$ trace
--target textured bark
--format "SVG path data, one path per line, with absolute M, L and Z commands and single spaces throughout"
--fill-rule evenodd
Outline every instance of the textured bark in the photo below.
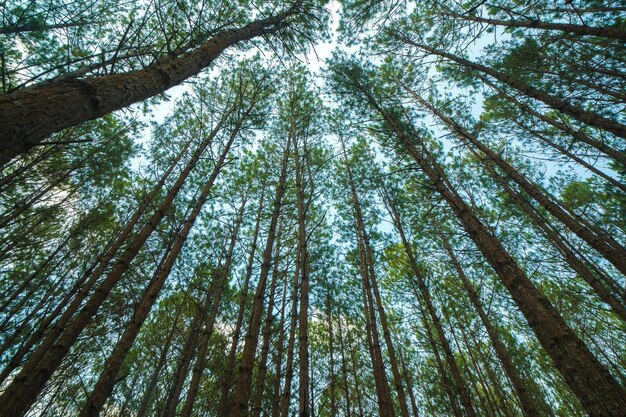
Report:
M 570 104 L 559 98 L 546 93 L 539 89 L 531 86 L 510 75 L 500 72 L 481 64 L 476 63 L 450 53 L 423 44 L 417 43 L 409 39 L 401 37 L 400 40 L 432 54 L 437 55 L 455 62 L 472 70 L 486 74 L 532 98 L 542 102 L 556 110 L 568 115 L 585 124 L 610 132 L 619 137 L 626 138 L 626 126 L 614 120 L 605 117 L 598 114 Z
M 233 404 L 229 412 L 229 417 L 245 417 L 247 413 L 249 396 L 251 387 L 252 375 L 262 318 L 263 306 L 263 298 L 267 281 L 271 266 L 273 248 L 278 220 L 281 210 L 286 180 L 290 145 L 288 141 L 285 147 L 281 165 L 281 171 L 276 189 L 274 205 L 260 271 L 259 278 L 251 312 L 248 330 L 245 339 L 243 352 L 233 396 Z
M 300 2 L 296 2 L 291 8 L 274 16 L 252 22 L 238 29 L 225 30 L 220 32 L 194 50 L 173 59 L 155 63 L 141 70 L 118 74 L 48 83 L 27 87 L 0 97 L 0 166 L 19 153 L 25 152 L 54 132 L 96 118 L 159 94 L 195 75 L 208 66 L 227 48 L 240 42 L 276 32 L 284 26 L 287 18 L 297 12 Z
M 440 237 L 444 247 L 471 302 L 486 330 L 497 356 L 519 399 L 522 412 L 527 417 L 534 417 L 546 415 L 551 413 L 550 407 L 540 398 L 534 397 L 531 387 L 533 382 L 524 378 L 517 370 L 510 356 L 506 347 L 500 338 L 497 329 L 492 323 L 483 307 L 478 294 L 461 266 L 448 241 L 441 233 Z
M 443 122 L 455 135 L 458 139 L 468 147 L 477 149 L 483 153 L 501 169 L 511 179 L 550 214 L 559 220 L 573 233 L 586 242 L 626 276 L 626 250 L 605 232 L 594 226 L 586 223 L 583 219 L 575 217 L 563 209 L 559 201 L 554 201 L 553 197 L 549 196 L 536 184 L 520 173 L 499 155 L 451 118 L 447 116 L 434 106 L 407 88 L 415 99 Z M 483 163 L 487 162 L 482 158 Z
M 382 108 L 366 89 L 357 82 L 354 86 L 359 89 L 372 108 L 383 118 L 407 153 L 413 158 L 430 181 L 435 190 L 441 195 L 492 268 L 493 268 L 524 316 L 540 342 L 569 386 L 591 416 L 619 416 L 626 407 L 626 393 L 570 327 L 550 302 L 534 285 L 497 238 L 484 225 L 451 185 L 442 169 L 436 162 L 426 147 L 415 134 L 408 136 L 403 127 L 386 109 Z M 417 146 L 411 140 L 417 140 Z
M 592 26 L 563 23 L 547 22 L 533 19 L 521 20 L 504 20 L 478 17 L 467 14 L 463 15 L 448 11 L 443 14 L 457 19 L 481 23 L 512 28 L 524 28 L 564 32 L 580 36 L 593 36 L 619 40 L 626 40 L 626 31 L 618 28 L 604 27 L 596 27 Z
M 238 134 L 238 128 L 236 128 L 231 135 L 205 184 L 204 184 L 192 210 L 187 217 L 181 229 L 174 238 L 170 250 L 165 251 L 161 262 L 155 271 L 138 304 L 135 309 L 132 319 L 126 325 L 123 333 L 106 363 L 98 381 L 85 405 L 79 415 L 81 417 L 98 417 L 106 400 L 113 390 L 119 370 L 142 326 L 153 306 L 179 255 L 196 220 L 208 198 L 211 190 L 225 162 L 234 141 Z M 221 293 L 219 291 L 213 302 L 213 307 L 218 305 Z M 230 245 L 234 248 L 234 238 Z M 223 283 L 219 286 L 223 289 Z
M 126 271 L 135 257 L 163 218 L 183 185 L 187 177 L 214 136 L 210 134 L 201 144 L 146 224 L 133 236 L 130 243 L 88 300 L 72 319 L 73 313 L 79 309 L 88 289 L 92 287 L 103 272 L 114 254 L 111 250 L 106 254 L 98 267 L 87 281 L 82 290 L 83 294 L 76 298 L 55 325 L 52 330 L 31 356 L 26 364 L 0 397 L 0 417 L 22 417 L 36 400 L 38 396 L 71 347 Z M 131 234 L 133 227 L 127 224 L 113 247 L 119 249 L 126 240 L 125 237 Z M 142 212 L 137 211 L 131 220 L 140 219 Z M 222 128 L 219 124 L 211 134 L 215 134 Z M 140 204 L 140 209 L 147 207 L 150 201 Z
M 246 267 L 244 281 L 239 300 L 239 309 L 232 340 L 222 380 L 222 384 L 220 398 L 217 409 L 217 415 L 225 415 L 229 407 L 230 402 L 229 391 L 231 386 L 233 373 L 235 365 L 236 354 L 248 298 L 248 291 L 254 263 L 254 258 L 256 253 L 257 243 L 261 220 L 265 190 L 265 181 L 262 185 L 261 193 L 257 210 L 256 219 L 250 251 Z

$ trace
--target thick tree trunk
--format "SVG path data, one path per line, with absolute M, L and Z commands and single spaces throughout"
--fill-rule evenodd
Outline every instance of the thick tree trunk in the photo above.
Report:
M 220 32 L 194 50 L 172 59 L 156 63 L 141 70 L 118 74 L 48 83 L 27 87 L 0 97 L 0 166 L 6 163 L 17 154 L 25 152 L 54 132 L 96 118 L 159 94 L 197 74 L 212 63 L 225 49 L 242 41 L 276 32 L 284 25 L 287 18 L 298 11 L 299 1 L 289 9 L 272 17 L 255 21 L 237 29 L 225 30 Z
M 550 302 L 533 284 L 495 236 L 488 230 L 451 185 L 441 167 L 437 164 L 432 155 L 416 135 L 407 136 L 401 124 L 375 101 L 368 91 L 358 83 L 358 87 L 369 103 L 386 121 L 406 151 L 416 162 L 429 179 L 433 187 L 445 200 L 485 258 L 495 271 L 534 331 L 537 337 L 572 390 L 580 400 L 587 412 L 594 417 L 619 416 L 626 407 L 626 393 L 570 327 Z M 417 140 L 417 146 L 411 140 Z

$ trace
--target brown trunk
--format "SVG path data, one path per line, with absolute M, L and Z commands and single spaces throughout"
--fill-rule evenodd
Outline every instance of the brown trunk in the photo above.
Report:
M 183 310 L 184 303 L 181 303 L 179 307 L 171 329 L 166 338 L 166 340 L 160 351 L 159 357 L 156 364 L 153 369 L 152 374 L 145 390 L 137 412 L 137 417 L 144 417 L 147 413 L 151 398 L 158 381 L 159 374 L 165 365 L 167 360 L 167 355 L 175 335 L 178 324 L 179 318 Z
M 534 417 L 552 414 L 549 406 L 544 402 L 542 398 L 535 398 L 532 391 L 529 387 L 534 383 L 524 378 L 519 374 L 507 349 L 503 342 L 501 341 L 497 330 L 490 320 L 481 303 L 480 298 L 461 266 L 452 249 L 446 237 L 440 234 L 440 237 L 451 261 L 473 306 L 480 318 L 486 330 L 498 358 L 502 365 L 504 370 L 512 385 L 515 392 L 520 400 L 520 406 L 525 417 Z
M 331 306 L 332 306 L 330 291 L 330 287 L 326 287 L 326 316 L 328 328 L 329 363 L 329 385 L 330 407 L 330 415 L 334 417 L 337 413 L 336 384 L 335 366 L 333 323 L 332 310 Z
M 202 329 L 200 343 L 198 350 L 196 362 L 192 371 L 192 377 L 187 392 L 181 413 L 181 417 L 190 417 L 203 373 L 206 366 L 206 362 L 208 347 L 215 323 L 218 314 L 223 292 L 229 275 L 232 259 L 239 232 L 246 203 L 246 199 L 244 198 L 236 218 L 225 260 L 223 265 L 218 268 L 219 281 L 215 290 L 211 296 L 212 300 L 211 309 L 208 319 Z
M 119 370 L 142 326 L 153 306 L 180 253 L 186 242 L 188 236 L 209 195 L 215 181 L 219 174 L 234 141 L 238 134 L 238 127 L 231 134 L 211 174 L 202 188 L 199 196 L 180 231 L 176 235 L 170 250 L 165 252 L 162 259 L 135 310 L 131 321 L 127 323 L 123 333 L 106 363 L 98 381 L 81 412 L 79 417 L 98 417 L 106 400 L 113 390 Z M 214 307 L 219 303 L 220 294 L 219 292 L 213 302 Z M 234 239 L 230 246 L 234 247 Z
M 24 88 L 0 97 L 0 166 L 18 154 L 27 151 L 35 144 L 40 142 L 53 132 L 96 118 L 159 94 L 195 75 L 208 66 L 227 48 L 240 42 L 276 32 L 284 25 L 287 17 L 297 12 L 301 2 L 297 1 L 291 8 L 274 16 L 252 22 L 238 29 L 224 30 L 218 33 L 196 49 L 170 60 L 164 60 L 137 71 L 88 78 L 46 83 Z
M 580 130 L 576 130 L 565 123 L 560 122 L 537 111 L 528 105 L 520 101 L 508 94 L 485 76 L 481 74 L 476 74 L 476 77 L 499 93 L 504 98 L 516 106 L 523 111 L 571 136 L 575 139 L 594 148 L 625 166 L 626 166 L 626 154 L 608 145 L 603 141 L 596 140 Z
M 514 77 L 491 68 L 468 60 L 450 53 L 422 44 L 420 44 L 409 39 L 401 38 L 400 40 L 425 51 L 435 55 L 441 56 L 475 71 L 481 72 L 490 76 L 530 97 L 542 102 L 556 110 L 568 115 L 585 124 L 610 132 L 619 137 L 626 138 L 626 126 L 615 121 L 595 113 L 570 104 L 559 98 L 546 93 L 521 81 Z
M 349 387 L 348 378 L 347 363 L 345 355 L 345 351 L 344 334 L 341 323 L 342 323 L 342 318 L 340 314 L 337 321 L 338 325 L 338 334 L 340 350 L 341 362 L 341 368 L 343 383 L 344 393 L 344 397 L 346 404 L 346 417 L 352 417 L 351 400 L 351 393 Z
M 279 417 L 280 409 L 280 399 L 281 381 L 283 377 L 282 372 L 282 360 L 284 348 L 285 329 L 284 328 L 286 317 L 286 308 L 288 288 L 288 279 L 284 279 L 282 294 L 281 309 L 281 315 L 278 327 L 279 334 L 276 349 L 276 358 L 273 388 L 270 415 L 272 417 Z M 297 288 L 298 280 L 296 275 L 294 282 L 294 287 L 293 291 L 297 293 Z
M 280 250 L 283 226 L 283 222 L 281 217 L 278 228 L 276 249 L 275 249 L 272 276 L 269 293 L 268 305 L 265 320 L 262 331 L 262 335 L 261 356 L 258 365 L 257 377 L 256 377 L 254 393 L 252 398 L 251 417 L 260 417 L 262 410 L 262 406 L 265 390 L 265 380 L 267 373 L 267 365 L 269 353 L 269 349 L 272 333 L 272 326 L 274 319 L 274 308 L 276 292 L 276 285 L 278 280 L 279 268 Z
M 466 387 L 444 331 L 439 317 L 431 298 L 430 292 L 426 284 L 425 278 L 419 268 L 412 249 L 405 235 L 401 220 L 391 199 L 384 190 L 385 198 L 385 203 L 392 218 L 395 226 L 401 238 L 402 243 L 419 290 L 420 294 L 426 305 L 426 309 L 432 321 L 439 340 L 443 349 L 445 358 L 452 376 L 455 390 L 467 415 L 472 416 L 476 415 L 469 393 Z
M 247 413 L 249 396 L 251 387 L 252 375 L 263 312 L 263 301 L 267 280 L 271 267 L 273 247 L 278 220 L 281 209 L 286 180 L 289 155 L 290 143 L 288 142 L 285 147 L 281 165 L 281 171 L 276 189 L 273 211 L 271 218 L 256 291 L 251 312 L 249 326 L 245 338 L 244 347 L 233 395 L 233 405 L 229 412 L 229 417 L 244 417 Z
M 406 151 L 417 163 L 428 178 L 435 189 L 446 201 L 473 241 L 500 278 L 557 368 L 590 415 L 594 417 L 607 416 L 619 416 L 626 407 L 626 395 L 624 391 L 607 370 L 589 350 L 549 301 L 533 284 L 495 236 L 488 230 L 451 185 L 442 169 L 436 162 L 428 150 L 415 134 L 410 137 L 417 141 L 417 146 L 413 144 L 397 120 L 378 104 L 366 90 L 359 86 L 369 103 L 386 121 Z
M 261 219 L 265 192 L 265 182 L 263 182 L 257 211 L 254 232 L 246 267 L 244 282 L 241 292 L 239 302 L 239 307 L 237 319 L 233 334 L 233 338 L 225 367 L 221 390 L 220 399 L 217 410 L 217 415 L 221 416 L 225 415 L 230 404 L 229 392 L 235 365 L 236 355 L 239 340 L 248 298 L 248 290 L 254 264 L 254 259 L 256 252 L 258 236 L 261 223 Z
M 291 304 L 290 319 L 289 334 L 287 348 L 287 356 L 284 377 L 284 385 L 283 392 L 281 396 L 280 407 L 280 417 L 287 417 L 291 398 L 291 389 L 293 373 L 294 350 L 298 316 L 298 293 L 300 272 L 299 251 L 299 245 L 296 248 L 296 259 Z
M 383 360 L 378 331 L 371 286 L 371 277 L 374 265 L 369 265 L 371 256 L 366 255 L 369 247 L 362 214 L 343 139 L 340 138 L 350 193 L 354 223 L 355 237 L 359 258 L 359 269 L 361 280 L 367 343 L 369 350 L 374 376 L 380 417 L 393 417 L 395 413 L 393 407 Z
M 448 398 L 450 407 L 455 417 L 464 417 L 459 406 L 458 396 L 454 391 L 454 386 L 449 378 L 448 371 L 446 370 L 440 355 L 439 348 L 435 340 L 429 320 L 420 300 L 419 294 L 413 283 L 413 290 L 417 301 L 417 305 L 420 312 L 425 333 L 435 359 L 444 390 Z
M 514 28 L 524 28 L 544 30 L 559 31 L 580 36 L 593 36 L 621 40 L 626 40 L 626 31 L 618 28 L 602 27 L 595 27 L 591 26 L 562 23 L 548 22 L 533 19 L 527 20 L 517 20 L 517 21 L 483 18 L 466 14 L 461 15 L 450 11 L 447 11 L 442 14 L 458 19 L 499 26 Z
M 534 183 L 521 174 L 505 160 L 452 119 L 444 114 L 431 104 L 424 100 L 412 91 L 407 89 L 415 99 L 443 122 L 457 137 L 463 143 L 470 148 L 476 148 L 502 169 L 505 174 L 516 183 L 530 196 L 548 212 L 563 223 L 568 229 L 595 249 L 626 276 L 626 250 L 622 246 L 603 231 L 595 227 L 588 227 L 582 219 L 574 217 L 565 211 L 558 202 L 546 194 Z
M 175 183 L 147 222 L 133 238 L 128 246 L 92 295 L 72 320 L 73 313 L 80 308 L 88 290 L 94 285 L 99 277 L 105 270 L 109 260 L 114 256 L 114 249 L 119 249 L 134 229 L 128 224 L 117 238 L 115 243 L 103 257 L 101 262 L 83 287 L 81 292 L 64 313 L 44 340 L 31 356 L 26 364 L 0 397 L 0 417 L 22 417 L 36 400 L 39 394 L 80 334 L 98 310 L 111 291 L 129 267 L 131 262 L 157 227 L 174 200 L 189 174 L 214 136 L 221 127 L 223 120 L 202 143 L 186 166 L 179 175 Z M 146 201 L 135 214 L 131 220 L 139 219 L 144 210 L 151 202 Z
M 310 413 L 309 396 L 309 362 L 308 339 L 308 315 L 309 293 L 309 278 L 308 255 L 306 228 L 306 214 L 304 190 L 298 140 L 295 133 L 291 132 L 291 137 L 294 149 L 294 153 L 297 209 L 298 231 L 297 236 L 301 278 L 300 283 L 300 301 L 298 326 L 299 356 L 299 392 L 298 396 L 299 402 L 299 417 L 309 417 Z M 304 150 L 306 155 L 306 143 L 305 141 Z

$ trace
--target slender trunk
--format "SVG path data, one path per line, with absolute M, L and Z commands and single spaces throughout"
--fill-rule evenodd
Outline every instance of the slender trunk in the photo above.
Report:
M 430 292 L 427 286 L 423 275 L 419 268 L 413 251 L 406 237 L 401 220 L 393 202 L 384 190 L 385 198 L 385 203 L 392 218 L 397 231 L 401 238 L 402 243 L 419 290 L 420 294 L 426 305 L 426 309 L 433 323 L 438 337 L 443 349 L 445 358 L 452 376 L 455 390 L 467 415 L 472 416 L 476 415 L 469 393 L 466 387 L 444 331 L 439 317 L 431 298 Z
M 380 417 L 395 416 L 384 365 L 380 344 L 371 286 L 371 277 L 373 270 L 373 265 L 369 265 L 372 258 L 365 253 L 369 248 L 365 227 L 363 223 L 363 217 L 345 147 L 343 139 L 340 137 L 351 199 L 356 243 L 359 257 L 359 269 L 361 277 L 361 281 L 367 342 L 373 369 Z
M 614 148 L 602 141 L 597 140 L 589 136 L 581 130 L 576 129 L 563 122 L 558 121 L 541 113 L 530 106 L 518 100 L 499 87 L 485 76 L 481 74 L 476 74 L 477 78 L 500 94 L 499 95 L 523 111 L 548 124 L 571 136 L 575 139 L 592 147 L 623 165 L 626 166 L 626 155 L 621 151 Z
M 104 272 L 109 261 L 114 255 L 113 249 L 119 249 L 133 228 L 130 224 L 125 227 L 92 275 L 85 284 L 81 295 L 77 296 L 55 325 L 48 335 L 31 356 L 26 364 L 0 397 L 0 417 L 22 417 L 36 400 L 38 396 L 71 347 L 113 289 L 138 253 L 160 222 L 182 187 L 187 177 L 212 139 L 210 134 L 200 146 L 154 213 L 136 235 L 89 299 L 72 320 L 73 313 L 79 309 L 88 289 L 95 284 L 100 275 Z M 139 219 L 148 203 L 142 204 L 131 220 Z M 216 129 L 222 128 L 220 124 Z
M 338 325 L 338 334 L 340 350 L 341 362 L 341 369 L 343 381 L 344 394 L 344 398 L 346 403 L 346 417 L 352 417 L 351 398 L 352 396 L 349 387 L 348 378 L 347 363 L 345 355 L 345 351 L 344 334 L 342 327 L 342 318 L 340 314 L 337 321 Z
M 546 22 L 534 19 L 522 20 L 507 20 L 484 18 L 467 14 L 460 14 L 449 11 L 447 11 L 442 14 L 457 19 L 492 25 L 514 28 L 525 28 L 552 31 L 558 31 L 572 34 L 580 36 L 592 36 L 626 41 L 626 31 L 618 28 L 589 26 L 564 23 Z
M 288 286 L 288 279 L 284 279 L 282 294 L 281 309 L 281 315 L 278 327 L 279 334 L 276 349 L 276 358 L 273 389 L 271 405 L 271 411 L 269 415 L 272 417 L 279 417 L 280 409 L 280 400 L 281 380 L 283 379 L 282 370 L 282 359 L 284 348 L 285 329 L 286 309 Z M 294 281 L 294 286 L 293 291 L 297 293 L 298 278 L 297 274 Z
M 333 320 L 331 307 L 332 305 L 330 292 L 330 288 L 327 287 L 326 292 L 326 316 L 328 328 L 328 337 L 329 359 L 329 385 L 330 407 L 330 415 L 334 417 L 337 413 L 336 383 L 334 348 Z
M 626 249 L 603 231 L 595 227 L 588 227 L 582 219 L 572 216 L 563 209 L 558 201 L 545 194 L 537 185 L 520 173 L 506 161 L 454 120 L 444 114 L 434 106 L 411 91 L 412 96 L 445 124 L 457 137 L 463 143 L 470 148 L 474 147 L 483 153 L 500 168 L 531 197 L 553 216 L 561 221 L 568 229 L 595 249 L 626 276 Z
M 137 71 L 88 78 L 46 83 L 24 88 L 0 97 L 0 165 L 4 164 L 16 155 L 25 152 L 52 133 L 99 117 L 161 93 L 195 75 L 208 66 L 227 48 L 239 42 L 274 33 L 286 25 L 286 19 L 297 12 L 301 1 L 297 1 L 287 10 L 274 16 L 252 22 L 238 29 L 223 30 L 195 49 L 173 59 L 159 62 Z
M 176 332 L 179 318 L 183 310 L 183 303 L 181 303 L 178 309 L 170 331 L 167 336 L 165 342 L 161 348 L 158 360 L 153 370 L 137 412 L 137 417 L 144 417 L 148 410 L 152 396 L 157 384 L 160 373 L 167 361 L 167 356 Z
M 231 239 L 223 266 L 218 268 L 219 280 L 217 284 L 217 288 L 212 295 L 212 299 L 211 310 L 207 321 L 202 330 L 202 336 L 198 350 L 196 362 L 192 371 L 192 377 L 187 392 L 181 413 L 181 417 L 190 417 L 200 384 L 201 379 L 206 365 L 207 352 L 209 343 L 214 327 L 222 297 L 229 274 L 233 255 L 238 236 L 243 214 L 245 209 L 246 199 L 244 198 L 236 218 Z
M 268 232 L 259 278 L 251 312 L 248 330 L 245 339 L 243 352 L 233 396 L 233 405 L 229 413 L 230 417 L 245 417 L 247 411 L 254 363 L 262 318 L 263 306 L 263 298 L 271 264 L 273 247 L 278 220 L 281 209 L 287 174 L 287 166 L 289 155 L 290 143 L 287 142 L 281 164 L 281 171 L 276 189 L 273 211 Z
M 484 225 L 451 185 L 442 169 L 436 162 L 430 152 L 416 135 L 411 135 L 411 139 L 417 139 L 417 146 L 412 143 L 401 124 L 375 101 L 369 92 L 365 90 L 359 85 L 368 102 L 388 123 L 401 144 L 429 179 L 433 187 L 445 200 L 485 258 L 495 271 L 534 331 L 539 340 L 572 390 L 581 401 L 588 413 L 594 417 L 620 415 L 626 407 L 626 393 L 570 327 L 550 302 L 534 285 L 497 238 Z
M 236 354 L 248 298 L 248 290 L 254 264 L 258 237 L 261 221 L 265 191 L 265 182 L 263 182 L 257 210 L 256 219 L 249 256 L 247 262 L 243 287 L 242 287 L 239 300 L 239 309 L 229 353 L 227 359 L 223 377 L 220 398 L 217 409 L 217 416 L 225 416 L 230 404 L 229 393 L 235 366 Z
M 308 339 L 308 316 L 309 294 L 309 277 L 308 254 L 306 227 L 306 214 L 305 201 L 301 164 L 299 152 L 299 143 L 294 132 L 291 133 L 294 151 L 297 209 L 298 231 L 297 235 L 301 278 L 300 283 L 300 297 L 298 338 L 299 344 L 299 392 L 298 396 L 299 402 L 299 417 L 310 417 L 309 392 L 309 362 Z M 306 155 L 306 143 L 303 149 Z
M 281 396 L 280 407 L 280 417 L 287 417 L 291 398 L 291 389 L 293 373 L 294 350 L 298 316 L 298 294 L 300 271 L 300 263 L 299 259 L 300 255 L 299 250 L 299 245 L 296 248 L 296 259 L 291 304 L 290 319 L 289 334 L 287 346 L 287 356 L 285 368 L 283 392 Z
M 278 227 L 277 240 L 274 257 L 272 276 L 269 293 L 268 305 L 265 320 L 262 331 L 262 335 L 261 356 L 259 361 L 254 393 L 252 400 L 251 417 L 260 417 L 262 409 L 262 405 L 265 389 L 265 380 L 267 373 L 267 364 L 269 353 L 269 347 L 272 334 L 272 326 L 274 318 L 273 312 L 274 308 L 276 291 L 276 285 L 278 280 L 279 270 L 279 260 L 283 223 L 282 217 Z
M 68 292 L 63 301 L 48 317 L 38 331 L 30 337 L 28 341 L 16 354 L 0 376 L 1 381 L 19 365 L 24 358 L 45 335 L 44 342 L 34 351 L 29 360 L 33 364 L 39 362 L 48 351 L 70 321 L 83 304 L 91 289 L 95 285 L 114 257 L 131 234 L 134 228 L 159 192 L 186 151 L 191 141 L 188 141 L 184 146 L 155 185 L 140 203 L 138 207 L 122 229 L 109 243 L 97 261 L 81 275 L 72 289 Z M 201 154 L 205 148 L 202 143 L 197 152 Z M 218 130 L 214 130 L 207 139 L 211 140 Z M 65 311 L 61 312 L 63 308 L 71 299 L 71 302 Z M 221 123 L 217 126 L 221 128 Z
M 598 114 L 570 104 L 563 100 L 525 83 L 510 75 L 503 73 L 481 64 L 476 63 L 455 55 L 402 37 L 400 40 L 435 55 L 441 56 L 466 67 L 472 70 L 486 74 L 532 98 L 542 102 L 551 107 L 585 124 L 610 132 L 619 137 L 626 138 L 626 126 L 614 120 L 605 117 Z
M 483 307 L 478 294 L 463 270 L 446 237 L 440 233 L 440 237 L 444 247 L 471 302 L 486 330 L 498 358 L 502 365 L 505 372 L 511 383 L 516 394 L 520 400 L 520 405 L 524 416 L 529 417 L 541 416 L 552 413 L 549 406 L 544 402 L 542 398 L 537 398 L 533 396 L 533 390 L 530 388 L 533 382 L 524 378 L 517 370 L 508 352 L 508 350 L 500 338 L 497 329 L 492 323 Z
M 413 285 L 413 290 L 417 301 L 417 305 L 420 312 L 423 325 L 427 339 L 431 347 L 432 353 L 433 353 L 445 392 L 448 398 L 449 404 L 455 417 L 464 417 L 459 406 L 458 395 L 454 391 L 454 385 L 449 378 L 448 371 L 446 370 L 440 355 L 439 348 L 435 340 L 430 323 L 427 317 L 427 314 L 422 305 L 417 289 Z
M 238 134 L 238 127 L 231 134 L 212 172 L 203 187 L 199 196 L 181 229 L 175 237 L 170 250 L 165 252 L 161 263 L 154 274 L 133 314 L 131 321 L 127 324 L 123 333 L 106 363 L 98 381 L 81 412 L 79 417 L 97 417 L 107 398 L 112 392 L 120 368 L 151 309 L 155 302 L 179 255 L 196 220 L 208 198 L 210 192 L 225 162 L 234 141 Z M 219 292 L 213 302 L 214 307 L 219 303 L 220 294 Z M 234 240 L 230 246 L 234 247 Z

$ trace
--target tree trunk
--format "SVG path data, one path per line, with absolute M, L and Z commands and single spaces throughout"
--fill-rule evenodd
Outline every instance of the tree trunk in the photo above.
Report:
M 564 32 L 580 36 L 593 36 L 626 41 L 626 31 L 618 28 L 604 27 L 596 27 L 592 26 L 563 23 L 547 22 L 533 19 L 525 20 L 504 20 L 478 17 L 467 14 L 460 14 L 449 11 L 443 12 L 443 14 L 457 19 L 512 28 L 524 28 Z
M 269 227 L 259 278 L 251 312 L 248 330 L 245 339 L 243 352 L 233 396 L 233 405 L 229 413 L 229 417 L 244 417 L 247 413 L 249 396 L 251 387 L 252 375 L 263 312 L 263 298 L 271 264 L 273 247 L 278 220 L 281 210 L 287 174 L 287 166 L 289 155 L 290 143 L 288 142 L 285 147 L 281 165 L 281 171 L 276 189 L 273 211 Z
M 201 332 L 202 336 L 196 357 L 196 362 L 192 371 L 192 377 L 188 389 L 181 413 L 181 417 L 190 417 L 203 373 L 206 366 L 206 360 L 208 347 L 211 335 L 212 335 L 216 319 L 218 314 L 223 292 L 229 275 L 232 259 L 240 228 L 246 203 L 246 199 L 244 198 L 238 212 L 224 263 L 220 269 L 218 266 L 219 281 L 216 289 L 212 295 L 212 299 L 211 310 L 207 321 Z
M 38 396 L 71 347 L 112 290 L 162 219 L 183 185 L 187 177 L 209 144 L 213 136 L 210 134 L 202 143 L 186 166 L 179 175 L 176 181 L 154 213 L 136 235 L 90 298 L 72 320 L 73 313 L 79 309 L 87 291 L 107 267 L 108 263 L 102 262 L 87 281 L 82 296 L 76 297 L 48 335 L 31 356 L 26 364 L 0 397 L 0 417 L 22 417 L 36 400 Z M 133 228 L 127 225 L 112 248 L 120 248 L 126 237 L 131 233 Z M 115 254 L 111 251 L 105 255 L 103 260 L 109 260 Z M 221 127 L 220 123 L 211 133 L 215 135 Z M 142 213 L 137 212 L 133 218 L 139 219 Z M 142 203 L 141 208 L 146 207 L 150 202 L 146 202 L 145 207 Z
M 594 226 L 589 227 L 582 219 L 574 217 L 563 210 L 559 202 L 548 196 L 537 185 L 520 173 L 501 157 L 455 121 L 444 114 L 432 105 L 407 88 L 415 99 L 443 122 L 457 137 L 463 143 L 468 147 L 474 147 L 483 153 L 492 161 L 502 169 L 504 173 L 518 185 L 548 212 L 563 223 L 568 229 L 595 249 L 626 276 L 626 250 L 622 246 L 603 231 Z
M 230 403 L 229 392 L 235 365 L 236 355 L 239 340 L 248 298 L 248 290 L 254 264 L 254 258 L 256 253 L 257 243 L 261 221 L 265 191 L 265 182 L 263 182 L 257 211 L 253 237 L 247 262 L 243 287 L 242 286 L 239 302 L 239 308 L 235 328 L 233 332 L 233 338 L 225 367 L 221 390 L 220 399 L 217 410 L 217 415 L 221 416 L 226 415 Z
M 170 250 L 164 252 L 163 257 L 133 314 L 131 321 L 127 324 L 123 333 L 106 363 L 98 381 L 81 412 L 80 417 L 98 417 L 106 400 L 113 390 L 119 370 L 142 326 L 152 308 L 184 245 L 191 230 L 207 199 L 215 181 L 219 174 L 234 141 L 238 134 L 238 127 L 231 134 L 211 174 L 202 188 L 199 196 L 180 231 L 176 235 Z M 219 291 L 213 302 L 213 306 L 218 306 L 220 295 Z M 234 239 L 230 246 L 234 247 Z
M 481 72 L 488 75 L 528 96 L 544 103 L 552 108 L 570 116 L 583 123 L 611 133 L 622 138 L 626 138 L 626 126 L 615 121 L 595 113 L 570 104 L 559 98 L 546 93 L 539 89 L 531 86 L 509 75 L 495 70 L 489 67 L 468 60 L 450 53 L 422 44 L 400 36 L 399 40 L 435 55 L 441 56 L 468 68 L 474 71 Z
M 535 398 L 530 387 L 534 382 L 525 379 L 519 374 L 507 349 L 503 342 L 501 341 L 497 330 L 490 320 L 481 303 L 480 298 L 461 266 L 446 237 L 440 233 L 440 237 L 444 247 L 471 302 L 486 330 L 497 356 L 519 399 L 521 408 L 525 417 L 535 417 L 552 414 L 549 406 L 540 398 Z
M 274 16 L 252 22 L 238 29 L 224 30 L 218 33 L 196 49 L 170 60 L 163 60 L 141 70 L 103 76 L 46 83 L 24 88 L 0 97 L 0 167 L 19 153 L 27 152 L 33 145 L 40 142 L 52 133 L 99 117 L 161 93 L 195 75 L 208 66 L 227 48 L 239 42 L 274 33 L 286 25 L 285 20 L 297 12 L 301 2 L 297 1 L 287 10 Z
M 429 179 L 435 190 L 443 197 L 476 245 L 500 278 L 557 368 L 590 415 L 594 417 L 607 416 L 619 416 L 626 407 L 626 395 L 621 387 L 564 320 L 550 302 L 534 285 L 499 241 L 483 224 L 453 188 L 444 172 L 424 145 L 415 134 L 410 137 L 418 141 L 417 146 L 413 144 L 396 119 L 376 102 L 368 91 L 359 84 L 358 88 L 364 93 L 368 102 L 386 121 L 406 151 L 417 163 Z

